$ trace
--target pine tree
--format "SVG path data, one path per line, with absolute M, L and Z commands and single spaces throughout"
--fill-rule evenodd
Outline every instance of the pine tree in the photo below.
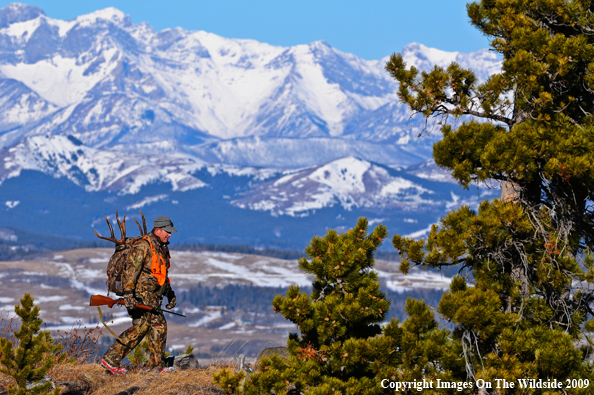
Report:
M 57 362 L 64 362 L 67 356 L 65 353 L 58 354 L 62 348 L 62 344 L 54 344 L 53 340 L 48 331 L 40 331 L 42 321 L 39 317 L 40 308 L 33 305 L 33 299 L 30 294 L 25 293 L 19 305 L 15 306 L 15 313 L 21 318 L 21 328 L 15 332 L 15 336 L 18 341 L 18 346 L 14 348 L 12 342 L 5 338 L 0 338 L 0 372 L 14 378 L 18 386 L 9 385 L 8 395 L 28 395 L 47 394 L 50 390 L 53 395 L 60 395 L 60 389 L 56 388 L 52 391 L 52 383 L 48 382 L 35 387 L 30 390 L 26 390 L 27 382 L 34 383 L 43 379 L 50 368 Z
M 384 320 L 390 304 L 380 289 L 376 273 L 371 270 L 374 263 L 373 254 L 387 234 L 386 228 L 380 225 L 368 236 L 367 219 L 360 219 L 354 228 L 341 235 L 330 229 L 324 238 L 314 237 L 306 252 L 311 259 L 301 258 L 298 265 L 304 272 L 314 276 L 311 295 L 301 292 L 297 286 L 291 286 L 285 297 L 277 296 L 273 301 L 273 309 L 298 326 L 301 335 L 294 334 L 289 337 L 288 350 L 295 357 L 285 372 L 295 376 L 286 378 L 299 388 L 318 388 L 319 393 L 332 390 L 341 391 L 348 386 L 369 388 L 375 386 L 368 383 L 374 375 L 371 367 L 365 362 L 372 346 L 369 339 L 381 333 L 379 323 Z M 253 378 L 256 386 L 261 378 Z
M 411 265 L 438 268 L 460 264 L 465 278 L 457 277 L 440 302 L 439 312 L 456 327 L 450 336 L 464 363 L 464 372 L 451 370 L 451 380 L 543 378 L 542 379 L 594 378 L 589 358 L 592 354 L 594 260 L 591 252 L 594 239 L 594 125 L 594 2 L 582 0 L 484 0 L 466 6 L 471 23 L 491 39 L 491 48 L 503 57 L 503 70 L 480 84 L 473 72 L 453 63 L 445 69 L 437 66 L 427 73 L 407 66 L 400 54 L 393 54 L 385 68 L 399 83 L 399 98 L 414 112 L 441 120 L 443 139 L 434 145 L 433 156 L 439 166 L 450 171 L 463 187 L 468 187 L 474 182 L 500 182 L 503 186 L 502 198 L 482 202 L 476 211 L 466 206 L 448 214 L 433 226 L 426 241 L 394 235 L 392 242 L 402 256 L 401 270 L 407 273 Z M 461 364 L 444 356 L 437 364 Z M 456 129 L 449 121 L 466 116 Z M 587 393 L 588 389 L 571 389 L 569 393 Z
M 300 334 L 294 333 L 289 336 L 288 344 L 289 357 L 286 361 L 275 355 L 260 361 L 259 372 L 250 376 L 242 388 L 245 394 L 282 393 L 291 387 L 309 394 L 344 393 L 377 394 L 377 373 L 392 356 L 381 356 L 394 339 L 381 336 L 382 330 L 379 324 L 385 319 L 390 303 L 381 292 L 376 272 L 372 270 L 374 262 L 373 254 L 387 234 L 386 228 L 379 224 L 372 233 L 368 235 L 368 221 L 360 217 L 356 227 L 340 235 L 331 228 L 324 237 L 315 236 L 305 251 L 310 258 L 299 259 L 299 266 L 306 273 L 314 276 L 312 293 L 308 295 L 295 285 L 291 286 L 285 296 L 277 295 L 272 302 L 274 310 L 298 326 Z M 239 380 L 243 377 L 224 372 L 215 379 L 226 393 L 240 392 Z M 387 325 L 387 332 L 398 332 L 398 321 L 393 321 Z

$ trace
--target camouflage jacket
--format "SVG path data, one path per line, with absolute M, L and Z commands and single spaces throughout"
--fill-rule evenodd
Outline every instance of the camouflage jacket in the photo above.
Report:
M 162 291 L 157 279 L 150 271 L 152 260 L 152 252 L 148 242 L 144 239 L 140 239 L 135 242 L 129 255 L 125 270 L 124 269 L 122 281 L 124 294 L 133 292 L 136 298 L 141 300 L 145 304 L 155 307 L 160 307 L 161 300 L 164 295 L 159 295 Z M 167 244 L 161 243 L 154 233 L 150 231 L 149 237 L 153 246 L 158 254 L 162 257 L 169 268 L 170 262 L 170 256 Z

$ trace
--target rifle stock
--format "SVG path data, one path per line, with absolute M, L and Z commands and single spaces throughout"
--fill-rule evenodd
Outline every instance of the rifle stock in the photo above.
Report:
M 90 300 L 90 306 L 102 306 L 106 305 L 112 308 L 116 304 L 125 305 L 124 299 L 112 299 L 106 296 L 100 295 L 91 295 Z M 154 310 L 160 312 L 164 312 L 184 317 L 186 316 L 184 315 L 169 311 L 160 309 L 145 305 L 137 304 L 133 307 L 148 310 Z
M 90 300 L 90 306 L 102 306 L 106 305 L 110 307 L 111 308 L 116 304 L 124 304 L 123 299 L 112 299 L 106 296 L 100 295 L 91 295 Z

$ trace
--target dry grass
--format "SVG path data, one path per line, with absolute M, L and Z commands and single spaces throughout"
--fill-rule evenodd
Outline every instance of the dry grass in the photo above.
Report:
M 141 388 L 134 394 L 143 395 L 150 395 L 154 394 L 165 395 L 209 395 L 222 394 L 221 390 L 213 383 L 213 374 L 227 368 L 233 371 L 237 370 L 237 363 L 225 358 L 218 356 L 212 359 L 208 365 L 194 370 L 178 370 L 173 372 L 161 374 L 157 372 L 141 373 L 142 367 L 126 367 L 130 370 L 127 374 L 115 376 L 109 373 L 95 361 L 101 330 L 94 328 L 89 329 L 76 326 L 67 331 L 57 331 L 57 337 L 53 340 L 64 345 L 62 352 L 66 353 L 71 362 L 59 364 L 51 368 L 47 374 L 57 386 L 61 387 L 64 392 L 78 390 L 77 394 L 94 395 L 114 395 L 135 386 Z M 18 341 L 15 337 L 14 333 L 17 323 L 15 318 L 5 318 L 0 321 L 0 336 L 4 337 L 13 341 L 13 348 L 18 347 Z M 0 392 L 7 390 L 8 385 L 17 383 L 9 376 L 0 374 Z M 232 346 L 233 342 L 225 347 Z M 50 355 L 45 357 L 54 357 Z
M 133 369 L 125 375 L 114 376 L 108 373 L 98 364 L 78 364 L 62 364 L 54 367 L 47 373 L 56 385 L 68 382 L 88 385 L 90 389 L 85 393 L 89 395 L 112 395 L 134 386 L 142 388 L 134 394 L 141 395 L 217 395 L 222 393 L 218 387 L 213 384 L 213 374 L 222 370 L 225 366 L 220 364 L 192 370 L 176 371 L 170 373 L 158 374 L 158 372 L 140 373 L 140 369 Z M 13 379 L 0 374 L 0 392 L 5 391 L 8 384 L 14 384 Z M 235 365 L 229 362 L 226 368 L 235 369 Z M 62 386 L 63 392 L 68 387 Z

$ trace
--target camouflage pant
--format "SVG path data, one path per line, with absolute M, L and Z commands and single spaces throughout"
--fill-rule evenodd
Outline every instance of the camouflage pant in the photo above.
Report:
M 115 367 L 119 367 L 121 360 L 129 354 L 143 339 L 146 335 L 149 354 L 150 354 L 147 366 L 152 367 L 163 367 L 167 333 L 167 324 L 163 314 L 139 309 L 134 309 L 128 311 L 132 319 L 133 326 L 124 331 L 105 354 L 104 358 L 106 362 Z M 145 304 L 155 306 L 155 303 L 146 303 L 149 301 L 144 301 Z

